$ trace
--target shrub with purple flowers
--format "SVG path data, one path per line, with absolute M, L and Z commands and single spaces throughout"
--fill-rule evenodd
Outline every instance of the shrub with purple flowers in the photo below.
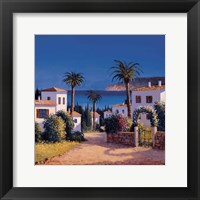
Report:
M 124 117 L 120 115 L 112 115 L 112 116 L 106 119 L 105 120 L 105 131 L 108 133 L 115 133 L 119 131 L 129 131 L 130 126 L 129 128 L 128 118 Z

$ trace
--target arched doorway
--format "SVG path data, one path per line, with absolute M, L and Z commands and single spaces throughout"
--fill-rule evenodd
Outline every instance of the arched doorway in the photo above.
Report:
M 136 108 L 133 113 L 133 123 L 135 135 L 135 142 L 136 146 L 139 146 L 139 136 L 138 127 L 140 123 L 140 115 L 143 114 L 148 114 L 149 116 L 150 123 L 152 128 L 151 127 L 152 141 L 153 146 L 155 145 L 155 141 L 154 138 L 157 131 L 158 122 L 159 120 L 158 121 L 158 116 L 156 112 L 152 107 L 146 106 L 142 106 L 137 108 Z

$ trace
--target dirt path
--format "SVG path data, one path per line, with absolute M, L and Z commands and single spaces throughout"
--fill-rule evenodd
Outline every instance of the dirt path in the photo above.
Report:
M 154 150 L 151 148 L 135 147 L 135 148 L 122 145 L 112 144 L 106 142 L 106 133 L 86 133 L 85 136 L 87 140 L 76 147 L 70 151 L 66 153 L 61 156 L 55 157 L 47 161 L 45 164 L 50 165 L 125 165 L 123 164 L 130 165 L 163 165 L 165 162 L 165 151 L 159 150 Z

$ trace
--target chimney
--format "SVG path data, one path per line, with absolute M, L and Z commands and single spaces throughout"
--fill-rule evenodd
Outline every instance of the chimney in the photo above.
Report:
M 162 85 L 162 81 L 160 79 L 158 82 L 158 86 L 161 86 Z
M 38 98 L 39 102 L 41 99 L 39 95 Z
M 151 82 L 149 80 L 148 85 L 148 87 L 151 87 Z

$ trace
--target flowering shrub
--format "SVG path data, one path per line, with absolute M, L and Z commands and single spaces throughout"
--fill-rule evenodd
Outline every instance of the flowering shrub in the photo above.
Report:
M 72 118 L 71 116 L 67 114 L 67 112 L 61 110 L 59 111 L 55 114 L 59 117 L 61 117 L 64 122 L 66 127 L 65 126 L 66 137 L 69 139 L 71 137 L 71 133 L 74 127 L 74 123 Z
M 144 107 L 141 106 L 141 107 L 136 108 L 133 113 L 133 125 L 134 127 L 139 125 L 140 123 L 140 119 L 139 115 L 142 113 L 145 113 L 150 115 L 150 122 L 152 127 L 158 126 L 158 122 L 159 122 L 157 113 L 156 112 L 153 108 L 148 106 Z
M 116 116 L 117 124 L 117 131 L 128 131 L 129 129 L 128 119 L 127 118 L 120 115 L 118 115 Z
M 66 134 L 65 130 L 66 126 L 64 122 L 61 117 L 59 117 L 55 115 L 50 115 L 49 118 L 48 116 L 44 122 L 44 128 L 45 130 L 43 135 L 43 139 L 50 142 L 58 142 L 62 140 L 66 139 Z
M 105 120 L 105 129 L 107 133 L 115 133 L 119 131 L 129 131 L 129 125 L 128 120 L 127 118 L 120 115 L 112 115 L 112 116 L 106 119 Z

